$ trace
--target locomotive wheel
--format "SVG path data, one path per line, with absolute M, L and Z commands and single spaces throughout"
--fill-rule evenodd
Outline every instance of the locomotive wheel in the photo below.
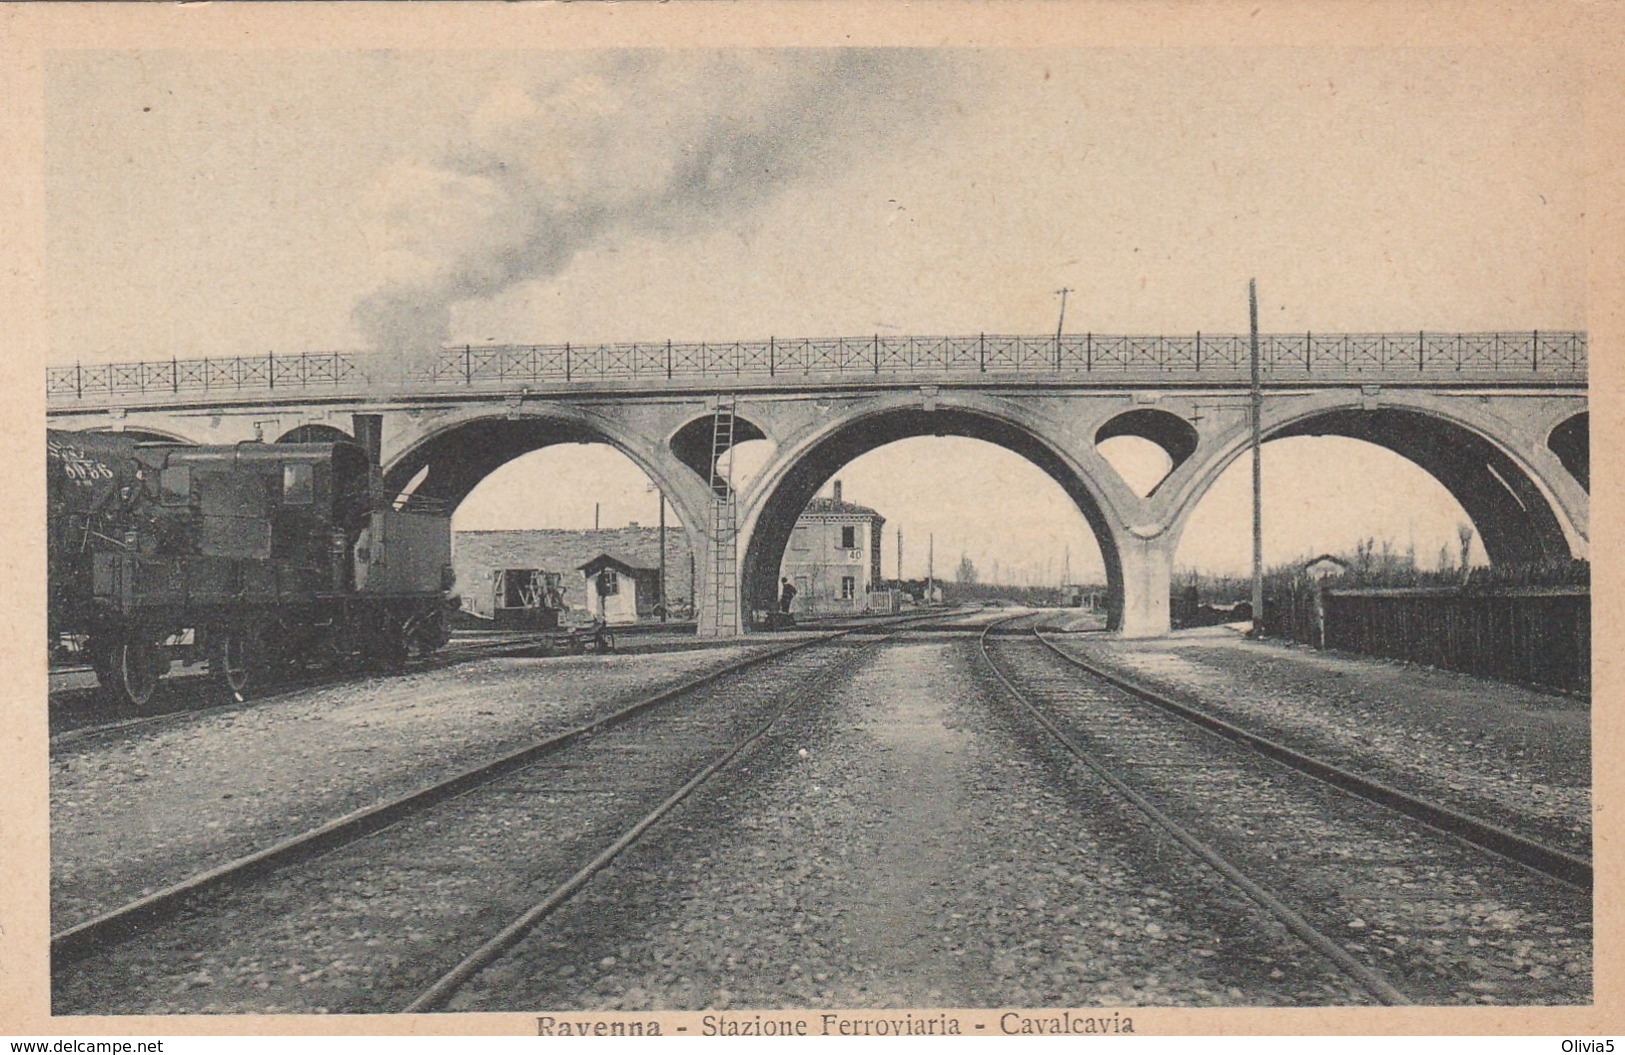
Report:
M 99 686 L 110 691 L 117 689 L 118 665 L 118 657 L 119 649 L 115 646 L 110 646 L 95 640 L 87 643 L 85 650 Z
M 314 651 L 314 642 L 297 640 L 295 634 L 283 623 L 273 622 L 260 629 L 247 643 L 250 649 L 251 675 L 256 682 L 263 684 L 296 674 L 303 669 L 308 653 Z
M 396 671 L 404 667 L 409 656 L 409 650 L 404 636 L 391 636 L 387 635 L 380 640 L 375 658 L 380 668 L 386 671 Z
M 246 634 L 233 630 L 219 632 L 210 662 L 211 673 L 232 693 L 241 700 L 251 681 L 249 663 L 252 650 L 249 646 Z
M 403 624 L 394 618 L 384 617 L 377 622 L 366 644 L 366 658 L 369 666 L 386 671 L 398 670 L 404 666 L 409 656 L 410 648 L 408 637 Z
M 138 708 L 145 707 L 154 695 L 161 672 L 162 652 L 150 642 L 126 642 L 112 652 L 115 663 L 112 678 L 115 690 L 125 701 Z
M 409 657 L 409 647 L 404 636 L 397 635 L 385 638 L 381 645 L 379 659 L 385 670 L 396 671 L 404 667 Z
M 449 633 L 443 611 L 436 611 L 432 615 L 413 624 L 408 636 L 412 646 L 413 654 L 420 656 L 427 655 L 443 647 L 449 640 Z

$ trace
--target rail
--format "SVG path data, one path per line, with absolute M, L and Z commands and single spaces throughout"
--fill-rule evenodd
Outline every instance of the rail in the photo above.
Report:
M 1164 382 L 1245 383 L 1250 373 L 1249 336 L 1242 334 L 1147 336 L 1088 334 L 1059 335 L 883 336 L 731 342 L 457 346 L 421 356 L 331 352 L 86 364 L 46 368 L 47 405 L 97 404 L 122 398 L 397 390 L 437 391 L 521 385 L 560 386 L 609 382 L 642 383 L 728 381 L 787 382 L 995 375 L 1023 379 L 1050 377 L 1083 383 Z M 1475 333 L 1274 333 L 1260 337 L 1261 370 L 1266 383 L 1364 383 L 1584 384 L 1587 376 L 1587 334 L 1571 330 Z
M 1200 708 L 1180 702 L 1125 675 L 1102 668 L 1062 648 L 1036 628 L 1031 633 L 1054 656 L 1089 675 L 1156 708 L 1336 788 L 1447 833 L 1473 845 L 1588 893 L 1593 889 L 1593 869 L 1591 859 L 1540 843 L 1529 837 L 1409 793 L 1356 772 L 1309 755 L 1270 738 L 1247 730 Z
M 863 627 L 843 628 L 810 636 L 752 654 L 665 687 L 565 731 L 557 732 L 417 789 L 353 811 L 254 852 L 193 875 L 112 910 L 70 926 L 51 936 L 52 971 L 63 971 L 109 945 L 142 934 L 192 905 L 200 897 L 222 890 L 354 842 L 414 814 L 489 783 L 695 691 L 788 655 L 877 627 L 904 628 L 941 613 L 931 612 L 875 621 Z

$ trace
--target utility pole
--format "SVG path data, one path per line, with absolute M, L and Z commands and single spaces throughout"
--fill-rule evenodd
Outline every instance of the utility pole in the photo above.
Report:
M 600 521 L 601 503 L 595 502 L 594 529 L 596 531 L 600 529 Z
M 1253 625 L 1251 635 L 1258 638 L 1263 632 L 1263 559 L 1261 490 L 1261 420 L 1262 402 L 1256 285 L 1256 280 L 1249 280 L 1251 413 L 1252 493 L 1253 573 L 1252 606 Z
M 903 569 L 904 547 L 903 530 L 899 527 L 896 534 L 897 562 L 896 578 L 900 589 L 904 576 Z
M 926 602 L 931 603 L 934 596 L 934 532 L 928 536 L 928 561 Z
M 666 531 L 666 504 L 663 490 L 659 491 L 659 524 L 658 533 L 659 557 L 659 601 L 661 622 L 665 623 L 668 618 Z
M 1061 297 L 1060 314 L 1056 334 L 1058 343 L 1064 330 L 1064 321 L 1067 298 L 1068 294 L 1073 291 L 1071 288 L 1063 287 L 1055 293 Z

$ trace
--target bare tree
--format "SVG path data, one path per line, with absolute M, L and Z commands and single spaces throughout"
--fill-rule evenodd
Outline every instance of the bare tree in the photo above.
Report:
M 1460 545 L 1460 569 L 1464 578 L 1468 574 L 1471 549 L 1474 533 L 1473 527 L 1469 523 L 1463 522 L 1458 524 L 1457 532 Z
M 977 583 L 977 574 L 973 561 L 966 555 L 962 555 L 957 571 L 956 581 L 961 584 L 970 585 Z

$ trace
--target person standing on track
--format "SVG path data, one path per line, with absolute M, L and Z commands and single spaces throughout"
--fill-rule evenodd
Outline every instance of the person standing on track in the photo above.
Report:
M 797 591 L 788 578 L 784 578 L 781 583 L 780 606 L 781 613 L 790 614 L 792 603 Z

